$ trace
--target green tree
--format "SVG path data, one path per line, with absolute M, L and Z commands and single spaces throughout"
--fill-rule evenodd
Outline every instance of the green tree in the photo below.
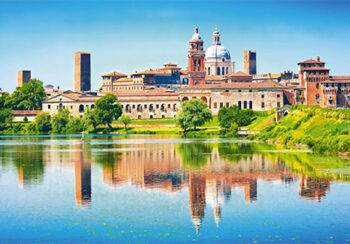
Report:
M 13 125 L 12 124 L 13 116 L 12 109 L 10 108 L 3 108 L 1 109 L 0 107 L 0 128 L 6 127 L 9 124 Z
M 131 123 L 132 120 L 131 119 L 128 115 L 123 114 L 120 118 L 120 120 L 119 118 L 120 122 L 124 124 L 126 130 L 127 125 Z
M 238 106 L 234 105 L 233 105 L 228 108 L 224 107 L 220 108 L 218 115 L 218 119 L 220 127 L 227 131 L 231 128 L 232 124 L 236 123 L 239 126 L 243 126 L 248 125 L 251 123 L 253 115 L 254 115 L 254 111 L 253 111 L 249 109 L 241 110 Z
M 70 113 L 68 109 L 60 109 L 57 114 L 55 114 L 52 118 L 52 128 L 54 133 L 65 133 L 66 127 L 69 121 L 69 117 Z
M 82 132 L 83 128 L 83 126 L 82 119 L 81 119 L 78 117 L 74 117 L 70 119 L 67 125 L 66 131 L 68 132 L 66 133 L 72 133 L 70 134 L 78 133 Z
M 0 92 L 0 109 L 7 108 L 12 108 L 12 99 L 10 94 L 6 92 Z
M 94 110 L 87 109 L 84 114 L 82 124 L 83 122 L 83 128 L 84 130 L 90 126 L 91 125 L 93 126 L 94 130 L 95 131 L 96 131 L 98 124 L 98 122 L 95 114 L 95 110 L 93 109 Z
M 94 110 L 97 120 L 98 124 L 107 124 L 110 129 L 113 127 L 109 124 L 113 121 L 113 119 L 117 120 L 121 115 L 122 111 L 121 107 L 119 103 L 116 103 L 118 97 L 112 94 L 106 94 L 106 95 L 100 98 L 95 102 L 95 106 Z
M 51 118 L 50 114 L 46 112 L 42 112 L 35 117 L 35 121 L 36 129 L 39 133 L 48 133 L 51 129 Z
M 212 114 L 206 103 L 200 99 L 192 99 L 190 100 L 182 103 L 182 109 L 178 112 L 177 116 L 176 121 L 181 127 L 185 132 L 190 128 L 193 126 L 195 131 L 197 126 L 201 126 L 202 125 L 206 122 L 212 119 Z
M 43 86 L 43 82 L 37 79 L 31 79 L 28 83 L 24 83 L 22 87 L 17 87 L 16 89 L 12 95 L 12 104 L 14 109 L 17 110 L 41 110 L 42 108 L 42 101 L 46 98 L 46 94 L 44 89 Z

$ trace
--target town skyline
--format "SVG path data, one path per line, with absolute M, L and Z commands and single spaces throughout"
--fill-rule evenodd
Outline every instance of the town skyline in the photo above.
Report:
M 350 4 L 344 1 L 339 1 L 334 4 L 326 1 L 318 2 L 303 2 L 301 7 L 299 1 L 289 1 L 279 4 L 275 2 L 251 2 L 247 4 L 239 1 L 229 2 L 218 2 L 206 1 L 198 6 L 198 0 L 191 3 L 168 1 L 164 3 L 157 1 L 134 1 L 130 3 L 122 1 L 117 2 L 109 1 L 100 4 L 94 1 L 85 2 L 75 1 L 70 4 L 65 1 L 51 1 L 47 3 L 27 1 L 13 3 L 4 1 L 1 5 L 0 15 L 2 20 L 0 24 L 0 52 L 4 55 L 0 57 L 1 90 L 12 92 L 17 86 L 17 70 L 32 70 L 32 76 L 42 80 L 46 84 L 52 84 L 63 89 L 73 89 L 74 73 L 74 53 L 78 51 L 86 51 L 91 53 L 91 83 L 93 90 L 98 90 L 102 75 L 114 71 L 128 74 L 151 68 L 161 68 L 164 63 L 172 62 L 185 69 L 187 62 L 188 41 L 191 37 L 194 26 L 198 25 L 206 50 L 212 43 L 212 34 L 217 23 L 221 36 L 222 43 L 230 51 L 232 60 L 236 63 L 236 71 L 243 70 L 243 50 L 257 50 L 257 73 L 278 73 L 287 70 L 297 71 L 297 62 L 319 56 L 325 61 L 332 72 L 341 75 L 347 75 L 350 58 L 347 54 L 350 50 L 346 43 L 350 42 L 350 35 L 343 31 L 350 21 L 350 17 L 345 16 Z M 288 15 L 294 13 L 295 19 L 289 20 Z M 114 14 L 113 9 L 121 10 L 118 14 Z M 18 38 L 19 32 L 24 38 Z

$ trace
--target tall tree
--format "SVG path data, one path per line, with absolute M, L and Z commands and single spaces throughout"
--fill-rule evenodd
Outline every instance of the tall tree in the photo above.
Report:
M 11 108 L 12 106 L 11 95 L 9 93 L 5 92 L 0 92 L 0 109 L 7 108 Z
M 10 108 L 0 108 L 0 128 L 6 127 L 9 124 L 13 125 L 12 124 L 13 116 L 12 109 Z
M 179 124 L 184 131 L 188 130 L 189 128 L 193 126 L 195 131 L 197 126 L 201 126 L 202 125 L 206 122 L 212 119 L 212 114 L 206 103 L 200 99 L 192 99 L 183 103 L 182 104 L 182 108 L 179 112 L 176 119 L 177 124 Z
M 48 132 L 51 130 L 51 118 L 50 114 L 46 112 L 43 112 L 39 114 L 35 117 L 35 120 L 36 130 L 39 132 L 47 133 Z
M 42 101 L 46 98 L 46 94 L 44 89 L 43 86 L 43 82 L 37 79 L 31 79 L 28 83 L 24 83 L 22 87 L 17 87 L 13 94 L 12 95 L 12 100 L 13 108 L 16 110 L 41 110 L 42 108 Z
M 65 133 L 66 129 L 66 125 L 67 125 L 69 121 L 69 117 L 70 113 L 68 109 L 60 109 L 57 114 L 55 114 L 52 118 L 52 128 L 54 133 L 56 133 L 60 134 L 61 133 Z
M 106 94 L 106 95 L 98 99 L 95 103 L 95 109 L 94 107 L 96 117 L 99 124 L 107 124 L 110 129 L 112 129 L 112 126 L 110 125 L 114 118 L 116 121 L 121 115 L 122 114 L 122 110 L 120 104 L 116 102 L 118 97 L 112 94 Z
M 98 124 L 98 122 L 95 114 L 95 110 L 93 109 L 94 110 L 87 109 L 85 113 L 84 114 L 82 124 L 83 122 L 83 129 L 85 132 L 85 129 L 92 125 L 94 129 L 94 131 L 96 131 Z

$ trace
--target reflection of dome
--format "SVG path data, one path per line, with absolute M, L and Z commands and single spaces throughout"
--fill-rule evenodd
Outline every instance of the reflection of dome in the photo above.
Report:
M 192 221 L 195 226 L 197 234 L 199 233 L 199 229 L 202 222 L 201 218 L 197 217 L 192 217 Z
M 201 37 L 198 32 L 198 28 L 196 25 L 195 30 L 195 32 L 192 37 L 192 40 L 201 40 Z
M 207 49 L 205 54 L 206 58 L 223 58 L 230 59 L 230 54 L 229 52 L 224 46 L 220 45 L 212 45 Z

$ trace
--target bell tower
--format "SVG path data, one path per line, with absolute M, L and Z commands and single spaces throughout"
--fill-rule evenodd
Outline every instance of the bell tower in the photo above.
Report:
M 188 53 L 188 66 L 187 66 L 189 81 L 189 85 L 192 86 L 200 84 L 205 84 L 205 53 L 203 49 L 203 41 L 200 36 L 198 32 L 198 27 L 195 27 L 195 32 L 192 37 L 193 38 L 189 41 L 190 47 Z

